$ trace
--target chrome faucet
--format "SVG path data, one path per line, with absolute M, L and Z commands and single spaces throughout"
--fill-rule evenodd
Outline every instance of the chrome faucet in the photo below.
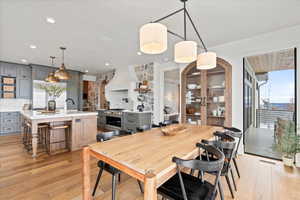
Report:
M 71 98 L 67 98 L 65 101 L 67 104 L 69 101 L 73 104 L 71 105 L 75 105 L 75 101 Z

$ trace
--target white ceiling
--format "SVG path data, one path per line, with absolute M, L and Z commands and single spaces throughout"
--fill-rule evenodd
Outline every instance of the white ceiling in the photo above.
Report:
M 154 20 L 182 7 L 180 0 L 97 0 L 0 0 L 0 60 L 20 63 L 22 59 L 26 59 L 31 63 L 49 65 L 49 55 L 57 56 L 56 64 L 59 65 L 60 59 L 59 46 L 63 45 L 67 47 L 66 56 L 66 67 L 83 71 L 87 69 L 93 73 L 104 71 L 110 68 L 124 67 L 129 65 L 154 61 L 158 62 L 167 59 L 173 60 L 173 45 L 176 40 L 170 35 L 168 51 L 160 55 L 151 56 L 147 55 L 138 56 L 138 31 L 140 26 L 149 21 Z M 187 7 L 198 28 L 200 33 L 208 47 L 214 46 L 232 41 L 241 39 L 295 25 L 300 24 L 300 0 L 189 0 Z M 182 15 L 169 20 L 165 24 L 171 29 L 182 34 Z M 56 21 L 55 25 L 46 23 L 46 17 L 53 17 Z M 189 31 L 188 38 L 195 38 L 195 34 Z M 30 44 L 36 45 L 38 49 L 29 49 Z M 110 62 L 112 66 L 106 67 L 104 62 Z

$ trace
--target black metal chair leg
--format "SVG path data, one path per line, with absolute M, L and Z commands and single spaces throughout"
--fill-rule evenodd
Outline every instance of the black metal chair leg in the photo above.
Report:
M 93 196 L 95 196 L 96 191 L 101 177 L 102 175 L 103 169 L 102 167 L 99 171 L 99 173 L 98 173 L 96 181 L 92 195 Z
M 218 182 L 218 187 L 220 195 L 220 199 L 223 200 L 224 200 L 224 195 L 222 186 L 220 180 Z
M 144 192 L 141 182 L 138 180 L 137 180 L 141 193 L 145 193 Z
M 230 192 L 233 199 L 234 199 L 234 195 L 232 187 L 229 179 L 228 175 L 225 176 Z
M 121 173 L 119 173 L 118 178 L 119 184 L 121 181 Z
M 115 200 L 116 194 L 116 177 L 115 173 L 112 177 L 112 200 Z
M 235 190 L 236 192 L 237 190 L 237 189 L 234 177 L 233 172 L 231 167 L 230 170 L 230 171 L 233 183 Z
M 236 158 L 233 158 L 233 162 L 237 173 L 239 178 L 240 178 L 240 174 L 236 160 Z
M 194 176 L 194 174 L 195 170 L 193 169 L 191 169 L 190 175 Z

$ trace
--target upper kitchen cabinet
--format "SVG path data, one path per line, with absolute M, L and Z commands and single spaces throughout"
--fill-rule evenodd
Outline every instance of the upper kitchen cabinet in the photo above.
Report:
M 0 72 L 2 76 L 16 77 L 17 75 L 17 64 L 4 62 L 1 62 L 0 65 Z
M 32 79 L 35 80 L 45 80 L 49 73 L 52 72 L 53 72 L 53 68 L 39 65 L 32 65 Z
M 81 82 L 81 73 L 76 71 L 69 71 L 70 75 L 71 75 L 71 79 L 67 81 L 67 98 L 69 98 L 73 99 L 75 104 L 73 105 L 72 103 L 68 103 L 67 106 L 68 109 L 79 109 L 80 106 L 79 105 L 81 100 L 81 96 L 83 95 L 80 94 Z
M 30 99 L 31 99 L 32 95 L 32 71 L 30 66 L 21 66 L 23 67 L 18 67 L 17 72 L 17 98 Z

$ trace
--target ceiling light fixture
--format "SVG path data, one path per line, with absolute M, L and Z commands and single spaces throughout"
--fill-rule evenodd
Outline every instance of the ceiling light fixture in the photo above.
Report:
M 111 64 L 107 62 L 106 61 L 105 66 L 109 66 Z
M 30 45 L 29 47 L 32 49 L 36 49 L 38 47 L 35 45 Z
M 53 24 L 55 23 L 55 19 L 51 17 L 47 17 L 46 20 L 48 23 Z
M 54 75 L 55 73 L 55 71 L 51 72 L 50 72 L 48 76 L 45 80 L 46 82 L 55 83 L 59 82 L 60 80 Z M 55 57 L 54 56 L 50 56 L 51 61 L 51 65 L 54 69 L 54 61 Z
M 26 63 L 27 63 L 27 60 L 25 59 L 21 59 L 21 62 Z
M 187 0 L 179 0 L 184 3 L 184 7 L 171 13 L 168 15 L 152 22 L 144 25 L 140 29 L 140 48 L 142 52 L 149 54 L 158 54 L 164 52 L 167 48 L 167 33 L 177 37 L 183 40 L 175 45 L 174 60 L 178 63 L 189 63 L 197 60 L 197 69 L 206 69 L 209 65 L 211 70 L 211 68 L 216 67 L 216 54 L 208 51 L 186 7 Z M 180 12 L 183 12 L 184 16 L 184 37 L 168 29 L 163 25 L 158 23 Z M 191 24 L 205 52 L 197 56 L 197 43 L 193 41 L 187 41 L 187 17 Z
M 88 73 L 90 71 L 86 70 L 85 69 L 85 73 Z
M 60 48 L 62 51 L 62 64 L 60 68 L 55 72 L 55 75 L 58 79 L 63 80 L 69 80 L 71 77 L 69 73 L 67 72 L 64 62 L 64 51 L 67 49 L 64 47 L 60 47 Z
M 138 51 L 137 54 L 138 55 L 142 55 L 142 53 Z

